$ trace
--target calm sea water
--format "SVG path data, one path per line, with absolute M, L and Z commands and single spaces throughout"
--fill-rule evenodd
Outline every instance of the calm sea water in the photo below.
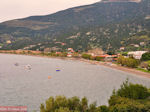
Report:
M 130 82 L 136 83 L 143 84 L 148 87 L 150 87 L 150 79 L 145 78 L 128 73 L 98 65 L 94 65 L 78 61 L 66 60 L 46 58 L 37 57 L 29 56 L 16 55 L 0 54 L 0 106 L 27 106 L 29 112 L 33 112 L 33 110 L 39 111 L 40 104 L 46 102 L 44 101 L 51 96 L 64 95 L 68 97 L 76 96 L 81 97 L 86 96 L 89 100 L 91 102 L 97 101 L 97 105 L 102 105 L 107 104 L 107 101 L 112 93 L 112 90 L 119 88 L 123 81 L 125 81 L 128 77 Z M 30 65 L 32 69 L 31 70 L 27 69 L 27 65 Z M 18 66 L 14 65 L 18 62 Z M 61 70 L 58 72 L 55 70 Z M 51 79 L 47 78 L 51 76 Z

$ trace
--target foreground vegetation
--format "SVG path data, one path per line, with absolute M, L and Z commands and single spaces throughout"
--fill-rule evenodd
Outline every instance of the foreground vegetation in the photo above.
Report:
M 87 98 L 85 97 L 81 99 L 77 97 L 67 98 L 65 96 L 61 96 L 51 97 L 47 100 L 46 100 L 45 104 L 41 104 L 40 111 L 41 112 L 150 112 L 150 89 L 147 88 L 142 85 L 129 83 L 128 80 L 122 84 L 120 89 L 116 91 L 115 89 L 113 92 L 113 93 L 108 102 L 109 104 L 108 106 L 104 105 L 100 106 L 97 106 L 95 102 L 90 104 L 88 102 Z

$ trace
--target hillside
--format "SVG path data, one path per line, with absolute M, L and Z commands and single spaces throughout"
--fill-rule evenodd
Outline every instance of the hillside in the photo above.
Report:
M 141 0 L 102 0 L 102 2 L 141 2 Z
M 150 32 L 150 0 L 144 0 L 140 2 L 98 2 L 94 4 L 83 6 L 72 8 L 55 13 L 50 15 L 42 16 L 33 16 L 26 18 L 20 19 L 4 22 L 0 24 L 0 43 L 1 49 L 25 49 L 42 50 L 45 48 L 50 48 L 53 50 L 64 50 L 70 46 L 76 50 L 82 50 L 82 51 L 93 48 L 97 47 L 101 47 L 107 51 L 114 50 L 118 50 L 122 45 L 122 41 L 127 39 L 138 33 L 143 32 Z

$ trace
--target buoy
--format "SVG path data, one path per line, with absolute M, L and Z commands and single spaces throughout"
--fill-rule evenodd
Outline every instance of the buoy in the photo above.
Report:
M 51 76 L 48 76 L 48 79 L 51 79 Z
M 61 70 L 56 70 L 58 72 Z

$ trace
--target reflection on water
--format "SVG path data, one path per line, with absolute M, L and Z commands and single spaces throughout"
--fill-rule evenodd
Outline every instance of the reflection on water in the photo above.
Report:
M 143 84 L 150 87 L 150 79 L 148 79 L 127 73 L 109 68 L 102 66 L 94 65 L 78 61 L 55 59 L 37 57 L 27 56 L 16 55 L 0 54 L 0 106 L 28 106 L 29 112 L 35 110 L 39 110 L 40 104 L 45 102 L 45 100 L 51 96 L 62 95 L 69 97 L 73 96 L 77 96 L 81 97 L 86 96 L 90 102 L 97 101 L 97 104 L 107 104 L 107 101 L 112 92 L 113 88 L 119 88 L 120 84 L 127 78 L 134 83 L 138 83 Z M 32 69 L 28 69 L 28 67 L 31 68 Z M 15 65 L 17 62 L 17 66 Z

